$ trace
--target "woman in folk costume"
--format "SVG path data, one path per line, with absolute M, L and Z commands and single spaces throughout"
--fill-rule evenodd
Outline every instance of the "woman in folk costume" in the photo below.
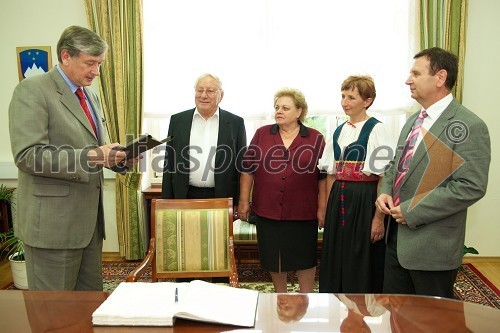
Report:
M 318 166 L 322 170 L 327 171 L 327 195 L 328 199 L 320 269 L 319 291 L 333 293 L 381 293 L 383 285 L 385 246 L 383 238 L 385 233 L 384 215 L 376 210 L 374 205 L 377 195 L 378 184 L 394 152 L 394 146 L 383 124 L 375 118 L 367 115 L 367 109 L 372 105 L 376 95 L 373 79 L 369 76 L 350 76 L 341 84 L 342 107 L 349 120 L 340 125 L 335 131 L 333 137 L 328 142 Z

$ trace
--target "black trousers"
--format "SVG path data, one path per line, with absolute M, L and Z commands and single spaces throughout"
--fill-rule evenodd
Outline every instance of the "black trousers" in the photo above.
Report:
M 458 272 L 458 268 L 453 270 L 439 271 L 410 270 L 402 267 L 399 262 L 397 254 L 397 237 L 398 223 L 390 217 L 390 226 L 386 250 L 384 277 L 384 293 L 395 294 L 412 294 L 444 297 L 454 299 L 453 286 Z
M 214 198 L 215 196 L 215 188 L 205 188 L 199 187 L 189 186 L 187 195 L 187 199 L 205 199 Z

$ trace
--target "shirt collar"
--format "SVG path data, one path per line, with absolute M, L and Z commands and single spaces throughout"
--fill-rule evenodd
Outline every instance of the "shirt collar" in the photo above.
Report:
M 301 137 L 304 137 L 309 135 L 309 131 L 307 127 L 299 120 L 298 121 L 300 128 L 299 133 Z M 273 124 L 270 129 L 270 134 L 274 135 L 278 133 L 279 132 L 279 128 L 278 124 Z
M 78 86 L 73 83 L 66 75 L 61 68 L 57 65 L 56 66 L 56 67 L 59 72 L 64 80 L 68 85 L 73 93 L 75 93 L 78 88 Z
M 431 119 L 437 119 L 449 105 L 452 101 L 453 100 L 453 96 L 450 92 L 449 94 L 429 107 L 426 111 L 428 115 Z
M 193 115 L 193 120 L 196 117 L 201 117 L 201 118 L 205 119 L 199 112 L 197 108 L 196 107 Z M 215 117 L 217 119 L 219 119 L 219 112 L 220 108 L 218 107 L 215 113 L 208 119 L 207 120 L 211 119 Z
M 370 119 L 370 116 L 369 118 L 365 120 L 360 122 L 355 123 L 349 122 L 351 121 L 346 121 L 346 124 L 351 127 L 354 128 L 361 127 L 366 123 L 368 119 Z

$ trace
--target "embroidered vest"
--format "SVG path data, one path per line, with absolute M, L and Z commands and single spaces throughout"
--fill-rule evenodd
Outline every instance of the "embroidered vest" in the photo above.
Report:
M 335 176 L 337 180 L 352 181 L 363 181 L 367 182 L 378 181 L 379 177 L 373 174 L 369 176 L 360 171 L 363 167 L 365 163 L 368 139 L 375 125 L 380 122 L 375 118 L 372 117 L 365 122 L 357 140 L 347 145 L 341 157 L 341 148 L 338 143 L 338 139 L 342 129 L 346 122 L 340 125 L 335 131 L 333 135 L 334 151 L 334 156 L 336 161 L 335 170 Z

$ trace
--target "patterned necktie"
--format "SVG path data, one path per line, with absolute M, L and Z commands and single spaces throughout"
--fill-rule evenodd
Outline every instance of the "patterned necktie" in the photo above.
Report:
M 92 117 L 91 112 L 88 106 L 85 98 L 84 93 L 81 87 L 78 87 L 76 91 L 76 95 L 77 95 L 81 106 L 93 129 L 96 137 L 97 139 L 97 129 Z
M 413 156 L 413 152 L 417 139 L 419 132 L 424 120 L 428 115 L 426 111 L 422 110 L 420 114 L 416 119 L 413 125 L 411 133 L 407 139 L 400 158 L 397 168 L 397 174 L 395 184 L 394 183 L 393 200 L 394 206 L 398 206 L 400 202 L 400 192 L 402 183 L 405 176 L 408 170 L 411 160 Z

